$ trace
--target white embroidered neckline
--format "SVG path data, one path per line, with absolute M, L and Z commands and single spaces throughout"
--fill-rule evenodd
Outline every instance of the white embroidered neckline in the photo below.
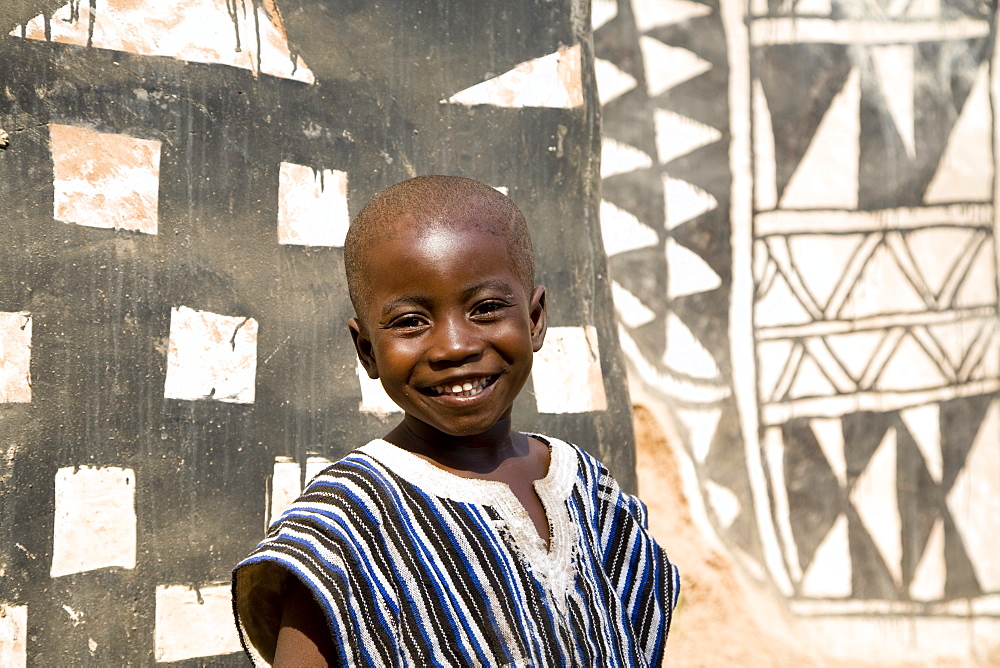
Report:
M 502 482 L 462 477 L 440 468 L 420 457 L 382 439 L 376 439 L 358 449 L 424 492 L 454 501 L 493 507 L 507 525 L 500 530 L 507 532 L 526 563 L 538 579 L 554 596 L 557 605 L 562 605 L 575 577 L 573 558 L 579 530 L 571 520 L 566 502 L 576 479 L 578 467 L 577 455 L 572 446 L 558 439 L 529 433 L 550 447 L 549 467 L 545 476 L 533 483 L 549 523 L 550 535 L 547 550 L 530 517 L 509 486 Z

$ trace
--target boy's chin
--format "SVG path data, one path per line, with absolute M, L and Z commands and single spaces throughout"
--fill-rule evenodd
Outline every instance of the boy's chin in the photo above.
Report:
M 415 435 L 427 437 L 434 436 L 459 439 L 493 435 L 502 432 L 509 432 L 511 425 L 511 411 L 509 409 L 497 419 L 475 420 L 434 420 L 407 413 L 404 422 Z

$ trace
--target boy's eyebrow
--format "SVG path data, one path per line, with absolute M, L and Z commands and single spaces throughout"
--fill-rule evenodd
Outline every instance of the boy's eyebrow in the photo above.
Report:
M 462 292 L 462 297 L 467 298 L 478 292 L 489 290 L 493 290 L 505 293 L 505 295 L 512 295 L 515 291 L 511 284 L 506 281 L 498 279 L 488 279 L 467 288 Z
M 428 308 L 432 302 L 429 298 L 416 296 L 402 296 L 391 300 L 385 303 L 381 309 L 380 318 L 386 318 L 399 308 L 404 307 L 416 306 Z

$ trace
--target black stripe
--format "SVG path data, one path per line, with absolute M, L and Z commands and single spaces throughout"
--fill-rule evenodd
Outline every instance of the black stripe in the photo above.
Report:
M 575 446 L 578 476 L 565 505 L 579 533 L 574 560 L 575 584 L 564 605 L 553 600 L 566 592 L 549 592 L 511 538 L 494 527 L 501 517 L 495 508 L 429 495 L 369 455 L 359 452 L 329 467 L 309 486 L 290 515 L 274 526 L 253 555 L 281 555 L 317 581 L 316 592 L 336 610 L 350 635 L 341 642 L 345 660 L 353 665 L 395 665 L 401 660 L 420 665 L 493 665 L 522 658 L 534 665 L 644 665 L 648 656 L 659 662 L 676 592 L 674 570 L 665 553 L 647 536 L 644 506 L 623 492 L 604 467 Z M 327 550 L 345 560 L 344 574 L 335 573 L 322 556 Z M 440 652 L 432 653 L 429 638 L 438 641 Z M 410 536 L 415 533 L 425 536 L 418 547 Z M 500 629 L 509 627 L 516 638 L 507 638 Z M 247 612 L 241 619 L 268 617 Z M 644 579 L 636 577 L 640 566 L 647 570 Z M 463 642 L 466 633 L 482 641 Z M 413 583 L 408 593 L 403 580 Z M 653 624 L 658 614 L 663 624 Z M 303 504 L 315 505 L 316 513 Z

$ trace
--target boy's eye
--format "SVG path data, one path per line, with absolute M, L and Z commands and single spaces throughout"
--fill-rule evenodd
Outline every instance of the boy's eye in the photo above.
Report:
M 472 315 L 475 316 L 489 316 L 495 314 L 508 306 L 506 303 L 492 300 L 479 303 L 473 308 Z
M 418 316 L 414 315 L 405 315 L 391 321 L 388 327 L 395 329 L 413 329 L 421 327 L 424 323 L 424 320 Z

